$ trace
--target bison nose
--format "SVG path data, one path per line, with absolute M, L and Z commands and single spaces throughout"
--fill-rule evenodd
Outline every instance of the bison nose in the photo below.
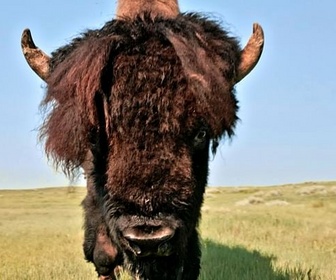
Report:
M 139 227 L 134 227 L 124 230 L 123 235 L 129 246 L 131 250 L 136 256 L 140 257 L 144 257 L 152 255 L 161 256 L 167 256 L 171 255 L 173 251 L 172 239 L 176 231 L 171 228 L 159 226 L 137 226 Z

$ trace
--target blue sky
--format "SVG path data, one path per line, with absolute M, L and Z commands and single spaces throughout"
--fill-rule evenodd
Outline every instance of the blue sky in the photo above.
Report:
M 210 13 L 214 17 L 222 20 L 223 26 L 239 37 L 243 46 L 250 36 L 253 22 L 259 22 L 264 28 L 266 39 L 264 52 L 260 62 L 254 71 L 237 86 L 237 93 L 241 108 L 239 114 L 241 119 L 232 142 L 222 142 L 215 158 L 211 159 L 209 184 L 218 186 L 269 185 L 318 180 L 336 180 L 336 85 L 335 72 L 336 20 L 336 4 L 335 0 L 309 1 L 298 0 L 268 1 L 218 0 L 200 1 L 180 0 L 181 11 L 197 11 Z M 36 43 L 48 53 L 65 44 L 76 35 L 87 28 L 98 28 L 114 16 L 115 1 L 99 0 L 91 1 L 67 0 L 49 1 L 33 0 L 27 1 L 14 0 L 3 3 L 0 12 L 0 188 L 28 188 L 67 185 L 69 181 L 61 174 L 55 172 L 44 156 L 42 145 L 37 142 L 37 128 L 41 121 L 38 106 L 44 93 L 44 84 L 27 66 L 20 49 L 20 38 L 22 30 L 27 27 L 31 29 Z

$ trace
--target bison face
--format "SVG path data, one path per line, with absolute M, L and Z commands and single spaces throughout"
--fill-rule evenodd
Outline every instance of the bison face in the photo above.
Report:
M 195 91 L 195 86 L 191 86 L 183 70 L 183 65 L 170 41 L 156 39 L 139 41 L 132 49 L 113 58 L 113 68 L 108 68 L 104 76 L 113 76 L 113 82 L 104 84 L 104 94 L 94 101 L 98 120 L 91 147 L 94 158 L 94 175 L 97 189 L 103 190 L 102 203 L 102 213 L 111 239 L 123 256 L 125 261 L 138 269 L 145 267 L 153 257 L 160 268 L 167 262 L 178 268 L 183 257 L 189 249 L 189 240 L 194 239 L 207 177 L 209 144 L 214 135 L 213 125 L 208 122 L 209 109 L 209 103 L 202 103 Z M 157 271 L 170 271 L 162 268 Z M 199 93 L 203 92 L 200 84 Z
M 156 141 L 150 141 L 150 135 L 136 141 L 133 138 L 115 142 L 108 160 L 107 183 L 107 192 L 104 205 L 104 214 L 113 240 L 134 257 L 161 256 L 168 256 L 176 253 L 181 255 L 185 249 L 183 245 L 187 245 L 187 241 L 196 225 L 198 218 L 207 177 L 208 165 L 209 133 L 207 127 L 203 125 L 177 140 L 166 135 L 155 135 Z
M 182 267 L 184 268 L 186 255 L 193 252 L 193 258 L 198 259 L 200 254 L 198 244 L 196 228 L 200 213 L 208 171 L 208 158 L 212 132 L 210 128 L 203 120 L 199 119 L 189 127 L 185 126 L 183 130 L 175 130 L 162 131 L 163 124 L 159 122 L 145 126 L 136 124 L 123 131 L 114 130 L 107 139 L 108 147 L 105 172 L 98 169 L 99 164 L 94 164 L 95 169 L 92 174 L 95 179 L 96 194 L 101 202 L 99 208 L 102 215 L 102 221 L 106 224 L 107 234 L 118 254 L 117 259 L 123 259 L 123 264 L 136 274 L 150 276 L 149 279 L 177 279 Z M 94 151 L 94 163 L 102 161 L 98 151 Z M 195 273 L 200 268 L 196 264 Z M 168 274 L 163 278 L 163 272 Z M 186 118 L 184 124 L 188 123 Z

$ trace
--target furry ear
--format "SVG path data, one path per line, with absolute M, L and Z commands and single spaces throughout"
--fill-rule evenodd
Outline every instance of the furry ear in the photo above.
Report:
M 111 54 L 111 50 L 116 40 L 113 36 L 98 38 L 93 36 L 86 39 L 67 56 L 64 60 L 57 64 L 47 80 L 48 86 L 46 95 L 41 104 L 42 109 L 46 111 L 48 115 L 45 121 L 40 128 L 40 138 L 45 141 L 45 148 L 47 155 L 53 159 L 56 167 L 61 167 L 66 174 L 69 175 L 84 162 L 88 150 L 90 146 L 90 138 L 94 128 L 98 126 L 97 106 L 95 105 L 97 95 L 103 95 L 101 80 L 110 62 Z

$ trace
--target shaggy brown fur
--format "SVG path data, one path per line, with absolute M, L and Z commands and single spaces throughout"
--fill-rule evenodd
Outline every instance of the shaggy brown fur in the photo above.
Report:
M 152 18 L 158 17 L 169 18 L 175 18 L 179 13 L 179 9 L 178 5 L 177 0 L 159 0 L 161 1 L 153 0 L 131 0 L 133 1 L 125 0 L 119 0 L 117 10 L 116 17 L 119 19 L 124 19 L 126 18 L 133 19 L 139 15 L 143 15 L 145 12 L 149 13 Z
M 236 120 L 237 102 L 233 94 L 233 80 L 240 56 L 240 50 L 236 41 L 228 36 L 214 22 L 206 21 L 194 14 L 181 15 L 174 21 L 156 19 L 155 24 L 148 19 L 145 25 L 141 18 L 133 22 L 114 21 L 107 23 L 102 30 L 88 32 L 82 37 L 77 39 L 70 45 L 62 48 L 53 54 L 52 66 L 53 70 L 48 80 L 48 91 L 42 105 L 51 109 L 49 116 L 41 129 L 41 135 L 46 138 L 46 150 L 54 159 L 57 164 L 61 164 L 68 171 L 80 166 L 84 160 L 91 141 L 90 136 L 98 128 L 97 96 L 101 96 L 107 109 L 106 114 L 113 109 L 117 113 L 130 103 L 134 92 L 139 92 L 129 80 L 138 76 L 139 88 L 147 85 L 147 89 L 139 90 L 150 92 L 154 89 L 159 90 L 165 88 L 166 84 L 172 83 L 172 94 L 183 102 L 180 107 L 174 106 L 162 108 L 162 113 L 167 114 L 161 121 L 163 129 L 174 129 L 177 133 L 180 127 L 186 128 L 186 124 L 172 119 L 170 115 L 177 117 L 175 109 L 186 115 L 193 112 L 189 119 L 194 120 L 196 115 L 205 119 L 212 129 L 212 138 L 220 137 L 224 132 L 231 136 Z M 119 130 L 130 125 L 134 116 L 123 117 L 122 119 L 107 115 L 105 117 L 107 133 L 110 134 L 112 127 Z M 163 42 L 163 50 L 171 53 L 166 55 L 168 61 L 162 61 L 168 69 L 162 69 L 160 74 L 155 64 L 159 61 L 150 61 L 152 53 L 159 51 Z M 146 82 L 151 78 L 149 69 L 141 70 L 138 66 L 138 58 L 130 53 L 132 47 L 136 53 L 145 48 L 147 53 L 140 53 L 146 56 L 148 67 L 152 67 L 154 81 Z M 166 98 L 171 105 L 172 97 L 158 93 L 159 98 L 163 104 Z M 181 67 L 171 74 L 169 67 Z M 117 69 L 123 69 L 116 79 Z M 143 48 L 138 41 L 146 44 Z M 112 96 L 109 94 L 113 83 Z M 160 52 L 155 59 L 160 60 Z M 156 39 L 148 41 L 149 36 Z M 168 122 L 175 122 L 172 127 Z M 183 94 L 177 94 L 179 89 Z M 192 107 L 188 103 L 193 102 Z M 186 107 L 190 112 L 185 111 Z
M 197 227 L 208 173 L 208 149 L 211 140 L 215 141 L 224 135 L 232 136 L 237 117 L 236 113 L 238 109 L 233 87 L 241 51 L 236 40 L 230 36 L 215 23 L 195 14 L 178 15 L 175 19 L 156 17 L 154 21 L 149 13 L 130 21 L 116 20 L 107 23 L 102 29 L 88 31 L 68 45 L 53 53 L 47 93 L 42 105 L 49 109 L 49 114 L 41 129 L 41 137 L 45 139 L 47 153 L 70 175 L 81 165 L 88 174 L 88 195 L 83 204 L 85 211 L 85 237 L 84 250 L 87 259 L 95 263 L 98 275 L 111 276 L 116 265 L 123 265 L 142 279 L 171 279 L 196 280 L 199 274 L 200 252 L 198 241 Z M 122 230 L 139 225 L 156 225 L 159 221 L 177 231 L 170 245 L 173 254 L 155 258 L 135 258 L 131 248 L 122 238 Z

